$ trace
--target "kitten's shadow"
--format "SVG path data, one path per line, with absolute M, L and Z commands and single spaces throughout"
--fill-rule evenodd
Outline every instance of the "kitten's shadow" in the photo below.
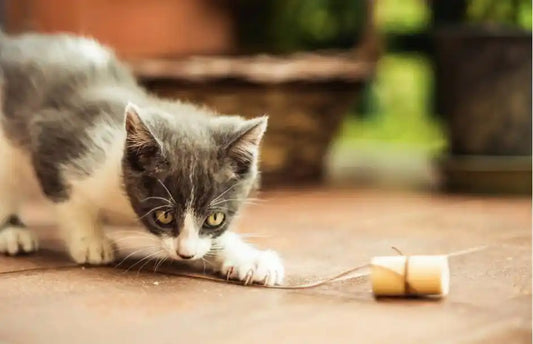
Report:
M 64 266 L 70 263 L 74 265 L 69 257 L 63 252 L 59 250 L 52 249 L 46 248 L 41 248 L 36 252 L 27 254 L 25 253 L 14 256 L 7 255 L 1 256 L 1 259 L 6 260 L 10 260 L 14 262 L 27 263 L 31 263 L 34 268 L 45 267 L 49 268 L 55 266 Z
M 184 273 L 188 274 L 192 273 L 194 274 L 203 273 L 214 276 L 211 274 L 209 269 L 204 269 L 181 262 L 177 261 L 172 261 L 148 260 L 142 257 L 136 258 L 126 258 L 120 257 L 113 263 L 107 265 L 108 268 L 112 268 L 123 273 L 148 274 L 162 274 L 170 276 Z

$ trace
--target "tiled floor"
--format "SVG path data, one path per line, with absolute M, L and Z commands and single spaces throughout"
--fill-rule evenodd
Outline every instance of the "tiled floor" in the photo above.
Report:
M 371 296 L 368 278 L 349 280 L 309 290 L 271 290 L 229 285 L 155 273 L 146 268 L 141 271 L 104 268 L 59 267 L 69 264 L 50 222 L 50 216 L 42 207 L 28 209 L 28 222 L 40 227 L 43 249 L 37 255 L 22 257 L 0 257 L 0 272 L 40 267 L 51 267 L 45 270 L 0 274 L 0 342 L 17 343 L 261 343 L 524 343 L 531 343 L 531 201 L 526 198 L 497 198 L 339 190 L 316 190 L 310 191 L 269 193 L 262 196 L 266 201 L 249 208 L 241 221 L 240 231 L 255 234 L 249 238 L 259 246 L 278 249 L 285 259 L 289 284 L 319 279 L 364 262 L 377 255 L 392 255 L 391 245 L 411 254 L 444 253 L 487 244 L 487 250 L 451 259 L 451 289 L 449 297 L 441 301 L 423 300 L 376 300 Z

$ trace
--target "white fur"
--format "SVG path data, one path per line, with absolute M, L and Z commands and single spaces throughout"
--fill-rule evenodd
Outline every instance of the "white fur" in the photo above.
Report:
M 20 205 L 23 200 L 25 195 L 35 191 L 38 186 L 33 172 L 30 166 L 29 159 L 19 150 L 11 146 L 0 128 L 0 224 L 7 220 L 10 215 L 17 214 L 20 209 Z M 38 240 L 34 233 L 29 229 L 17 227 L 5 227 L 0 232 L 0 253 L 16 254 L 22 252 L 31 252 L 37 250 L 38 246 Z
M 69 251 L 74 260 L 79 263 L 104 264 L 114 261 L 114 250 L 110 240 L 104 235 L 99 218 L 102 214 L 131 221 L 136 217 L 130 204 L 121 187 L 121 162 L 125 137 L 123 133 L 103 122 L 96 125 L 91 131 L 92 145 L 106 152 L 104 163 L 94 161 L 91 152 L 76 161 L 74 165 L 79 166 L 83 169 L 93 170 L 88 177 L 79 175 L 76 170 L 65 167 L 63 172 L 71 184 L 71 194 L 68 201 L 60 203 L 56 206 L 60 226 L 65 236 Z
M 100 44 L 95 41 L 91 39 L 82 39 L 75 41 L 78 46 L 73 51 L 78 51 L 83 55 L 86 60 L 91 62 L 96 65 L 104 65 L 110 61 L 111 53 L 107 49 L 103 48 Z
M 0 222 L 4 217 L 18 212 L 21 202 L 29 195 L 34 195 L 39 194 L 39 186 L 31 165 L 29 157 L 21 150 L 12 146 L 4 135 L 0 127 Z
M 217 263 L 217 270 L 230 278 L 237 279 L 244 281 L 251 274 L 250 281 L 269 285 L 282 284 L 284 277 L 284 268 L 281 260 L 279 256 L 276 252 L 269 250 L 258 250 L 251 245 L 244 242 L 238 234 L 230 232 L 226 232 L 216 240 L 215 247 L 219 247 L 220 251 L 214 261 Z
M 6 253 L 11 255 L 15 255 L 22 252 L 27 253 L 36 251 L 38 248 L 38 243 L 37 238 L 33 232 L 26 228 L 16 227 L 4 227 L 0 232 L 0 253 Z
M 89 153 L 74 163 L 92 171 L 89 176 L 78 176 L 76 172 L 68 168 L 63 169 L 66 178 L 72 185 L 71 192 L 78 197 L 84 199 L 103 212 L 111 216 L 118 216 L 130 220 L 135 219 L 135 215 L 129 201 L 122 188 L 121 173 L 121 165 L 125 136 L 124 134 L 115 130 L 111 131 L 106 123 L 101 123 L 92 130 L 92 135 L 95 145 L 106 152 L 104 163 L 93 161 L 93 155 Z
M 165 250 L 172 258 L 180 260 L 180 256 L 191 256 L 193 260 L 202 258 L 211 248 L 212 244 L 210 238 L 206 237 L 201 237 L 199 234 L 200 227 L 194 222 L 194 216 L 190 211 L 185 216 L 184 224 L 177 238 L 171 237 L 163 239 L 162 245 Z

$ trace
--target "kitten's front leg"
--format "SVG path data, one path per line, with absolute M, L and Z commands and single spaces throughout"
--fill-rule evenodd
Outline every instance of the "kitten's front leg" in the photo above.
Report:
M 215 248 L 216 255 L 215 259 L 216 269 L 228 278 L 237 279 L 245 282 L 246 284 L 255 282 L 267 285 L 274 285 L 283 283 L 284 273 L 284 268 L 281 260 L 279 256 L 276 252 L 269 250 L 259 250 L 251 245 L 244 242 L 238 234 L 230 232 L 226 232 L 215 240 L 213 247 Z
M 112 242 L 104 235 L 98 215 L 98 211 L 88 203 L 74 200 L 69 200 L 56 205 L 60 228 L 64 235 L 69 252 L 74 261 L 80 264 L 106 264 L 114 261 L 114 250 Z

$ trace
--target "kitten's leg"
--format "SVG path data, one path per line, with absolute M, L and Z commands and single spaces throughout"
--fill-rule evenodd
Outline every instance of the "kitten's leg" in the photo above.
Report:
M 216 256 L 214 259 L 216 269 L 228 278 L 238 279 L 247 283 L 255 282 L 269 285 L 282 284 L 284 276 L 284 268 L 281 260 L 279 256 L 276 252 L 269 250 L 262 251 L 257 249 L 251 245 L 244 242 L 238 234 L 230 232 L 226 232 L 214 241 L 213 248 L 215 248 Z
M 70 254 L 74 261 L 81 264 L 106 264 L 114 261 L 114 248 L 112 242 L 104 235 L 99 217 L 98 210 L 93 206 L 87 202 L 71 199 L 56 205 L 60 229 L 62 230 Z
M 21 162 L 20 157 L 12 148 L 3 135 L 0 128 L 0 230 L 0 253 L 13 255 L 32 252 L 38 250 L 38 241 L 36 235 L 23 224 L 18 215 L 22 196 L 22 191 L 20 177 L 20 171 L 17 171 L 17 163 Z

